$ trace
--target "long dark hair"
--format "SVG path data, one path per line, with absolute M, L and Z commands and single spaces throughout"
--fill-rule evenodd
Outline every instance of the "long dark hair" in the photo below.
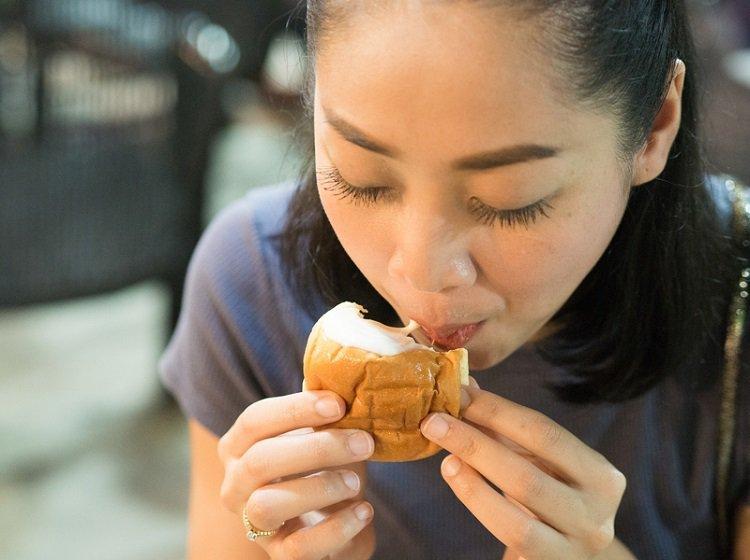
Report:
M 645 142 L 670 85 L 677 57 L 685 62 L 687 70 L 682 101 L 682 122 L 665 168 L 657 179 L 631 190 L 627 210 L 606 252 L 551 321 L 562 328 L 536 345 L 541 355 L 550 363 L 566 368 L 572 375 L 571 381 L 555 387 L 558 397 L 573 402 L 620 401 L 638 396 L 667 376 L 684 368 L 720 345 L 729 290 L 730 248 L 714 203 L 705 186 L 706 168 L 698 133 L 699 73 L 684 1 L 638 0 L 531 0 L 508 2 L 482 0 L 484 4 L 512 5 L 522 17 L 543 17 L 540 39 L 569 80 L 574 97 L 589 109 L 611 112 L 619 119 L 620 161 L 627 162 Z M 400 324 L 396 313 L 366 280 L 342 248 L 323 211 L 316 187 L 312 122 L 314 55 L 334 27 L 346 24 L 347 4 L 336 0 L 308 0 L 306 14 L 308 59 L 304 107 L 305 117 L 297 132 L 306 157 L 284 230 L 279 238 L 284 266 L 299 303 L 312 314 L 312 302 L 321 299 L 330 307 L 345 299 L 360 302 L 368 308 L 371 317 L 391 325 Z

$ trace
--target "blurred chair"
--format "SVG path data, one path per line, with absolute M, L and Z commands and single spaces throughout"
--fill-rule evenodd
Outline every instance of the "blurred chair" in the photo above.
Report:
M 102 293 L 149 279 L 163 280 L 171 289 L 173 326 L 179 310 L 185 268 L 200 233 L 205 174 L 210 144 L 215 133 L 224 123 L 219 101 L 222 84 L 240 60 L 237 44 L 225 30 L 200 13 L 169 10 L 156 4 L 124 0 L 0 0 L 0 169 L 0 309 Z

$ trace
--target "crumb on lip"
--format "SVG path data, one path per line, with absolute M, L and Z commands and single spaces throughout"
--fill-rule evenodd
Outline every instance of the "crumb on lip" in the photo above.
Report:
M 407 334 L 417 342 L 417 343 L 421 344 L 425 344 L 424 340 L 429 340 L 421 326 L 418 327 Z
M 428 345 L 437 351 L 444 352 L 449 351 L 449 349 L 443 346 L 429 335 L 425 331 L 420 325 L 419 328 L 409 333 L 409 335 L 417 342 L 424 345 Z M 420 341 L 417 337 L 422 337 L 423 341 Z

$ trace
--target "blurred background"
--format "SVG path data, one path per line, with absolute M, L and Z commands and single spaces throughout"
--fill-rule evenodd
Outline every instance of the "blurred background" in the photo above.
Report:
M 294 0 L 0 0 L 0 559 L 33 560 L 50 558 L 111 560 L 184 558 L 188 473 L 187 428 L 177 406 L 158 382 L 156 364 L 178 315 L 185 267 L 202 229 L 218 211 L 251 189 L 295 177 L 302 159 L 291 137 L 301 113 L 299 107 L 304 51 L 304 3 Z M 750 3 L 746 0 L 691 0 L 690 7 L 707 82 L 704 125 L 709 161 L 714 172 L 727 172 L 750 183 Z

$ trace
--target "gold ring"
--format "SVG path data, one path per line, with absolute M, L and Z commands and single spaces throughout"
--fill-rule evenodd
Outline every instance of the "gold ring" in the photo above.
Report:
M 255 541 L 258 537 L 272 536 L 277 533 L 280 528 L 283 527 L 285 522 L 283 522 L 279 528 L 272 530 L 260 530 L 252 525 L 248 519 L 246 511 L 243 506 L 243 513 L 242 518 L 245 529 L 247 529 L 246 537 L 251 541 Z

